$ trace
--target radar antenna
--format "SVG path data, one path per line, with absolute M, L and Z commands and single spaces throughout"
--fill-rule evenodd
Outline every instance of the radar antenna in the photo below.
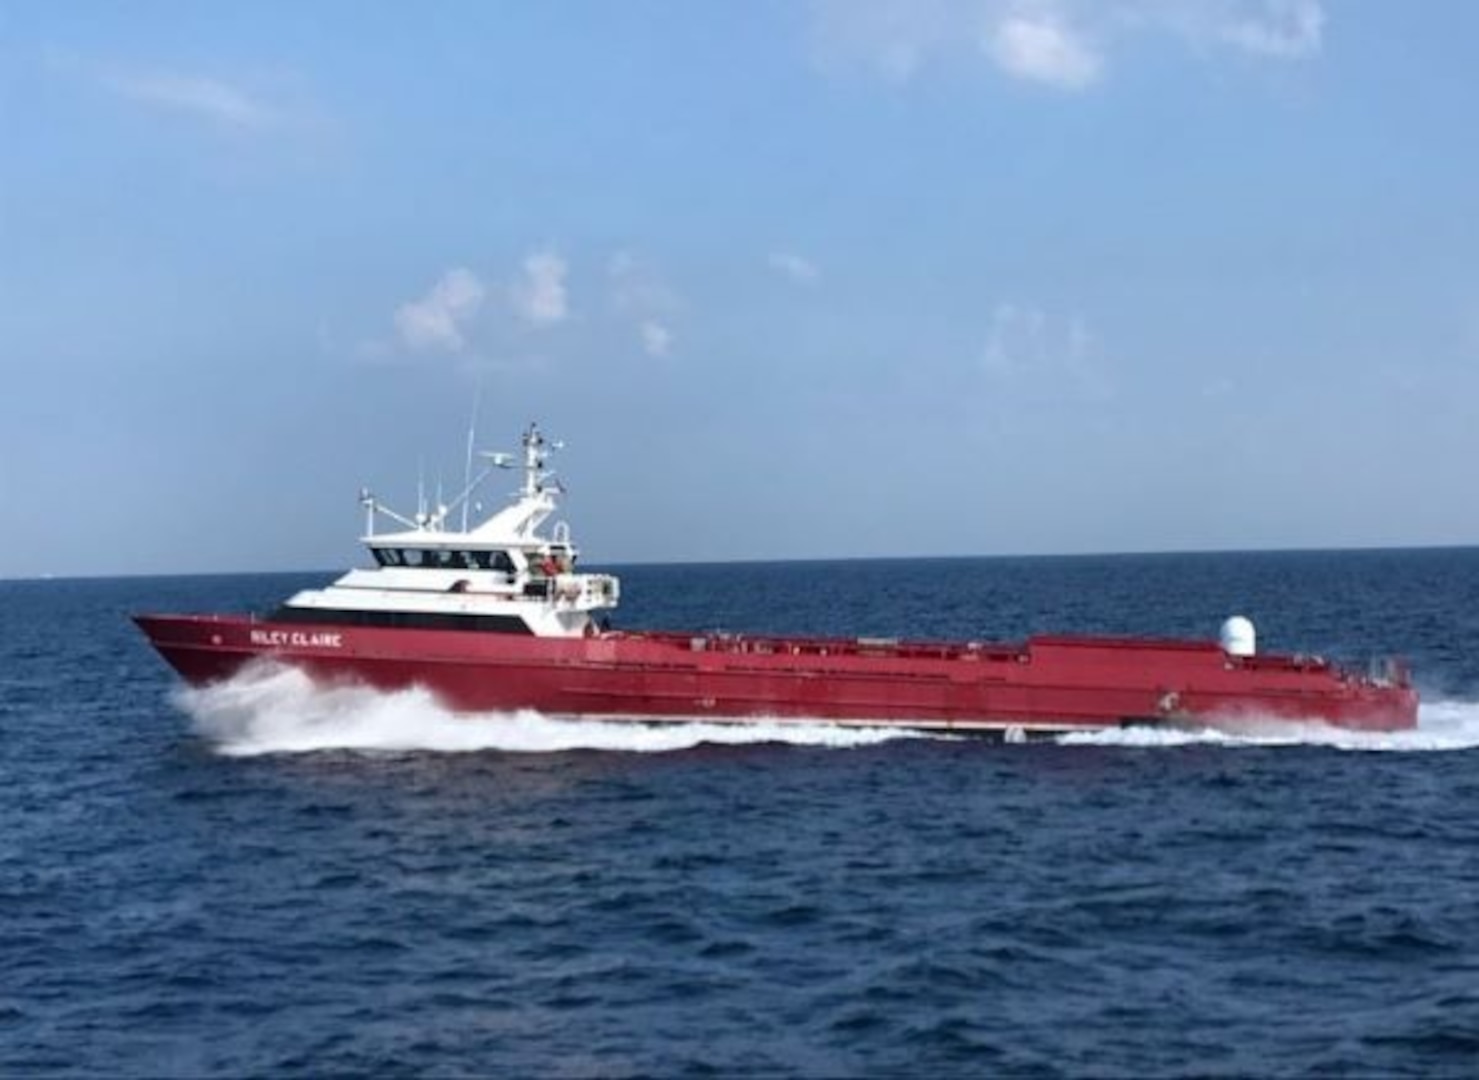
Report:
M 468 477 L 462 490 L 450 502 L 446 502 L 441 475 L 436 477 L 434 506 L 428 504 L 427 480 L 424 460 L 418 462 L 417 509 L 413 517 L 403 516 L 388 508 L 367 488 L 361 488 L 359 500 L 367 516 L 366 537 L 374 536 L 375 515 L 383 514 L 415 532 L 443 532 L 452 514 L 460 509 L 463 523 L 462 532 L 467 534 L 468 516 L 473 494 L 495 469 L 523 468 L 524 476 L 516 496 L 537 501 L 524 528 L 533 527 L 553 510 L 554 505 L 550 495 L 563 493 L 564 489 L 553 471 L 545 468 L 550 454 L 565 447 L 563 441 L 547 439 L 533 422 L 522 437 L 523 459 L 520 463 L 516 455 L 505 452 L 474 451 L 466 463 L 470 472 L 471 456 L 487 462 L 476 474 Z M 469 429 L 469 449 L 476 434 Z
M 531 422 L 523 437 L 525 475 L 521 493 L 526 497 L 533 497 L 545 490 L 546 482 L 555 480 L 555 473 L 544 468 L 550 453 L 565 448 L 563 441 L 547 439 L 540 431 L 536 423 Z M 551 485 L 557 491 L 562 490 L 557 482 Z

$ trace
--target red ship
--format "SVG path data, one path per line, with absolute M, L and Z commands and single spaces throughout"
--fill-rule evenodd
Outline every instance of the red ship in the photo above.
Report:
M 1418 696 L 1402 663 L 1387 659 L 1359 672 L 1315 656 L 1257 654 L 1253 625 L 1238 615 L 1226 620 L 1218 641 L 1051 635 L 1011 644 L 626 631 L 605 629 L 603 614 L 617 606 L 621 585 L 613 575 L 576 572 L 577 551 L 563 522 L 542 534 L 563 490 L 545 466 L 552 444 L 532 425 L 523 437 L 523 483 L 510 504 L 471 529 L 466 522 L 473 492 L 496 469 L 516 465 L 512 455 L 484 453 L 487 465 L 452 504 L 402 517 L 363 491 L 371 567 L 351 570 L 326 588 L 301 591 L 269 615 L 139 615 L 135 620 L 162 656 L 192 685 L 227 679 L 253 660 L 266 658 L 303 669 L 317 680 L 361 682 L 384 690 L 423 685 L 454 710 L 480 713 L 532 708 L 543 713 L 631 721 L 798 719 L 858 725 L 998 733 L 1012 739 L 1043 733 L 1148 724 L 1236 726 L 1259 720 L 1314 721 L 1345 728 L 1388 731 L 1416 727 Z M 392 518 L 403 530 L 376 534 L 376 514 Z M 449 518 L 461 507 L 461 528 L 449 529 Z

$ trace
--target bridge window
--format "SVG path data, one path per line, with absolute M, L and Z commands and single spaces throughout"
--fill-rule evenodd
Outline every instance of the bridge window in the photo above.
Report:
M 463 569 L 494 570 L 509 574 L 516 574 L 516 566 L 508 553 L 502 550 L 480 551 L 429 549 L 402 549 L 373 547 L 370 552 L 381 567 L 405 567 L 435 569 Z

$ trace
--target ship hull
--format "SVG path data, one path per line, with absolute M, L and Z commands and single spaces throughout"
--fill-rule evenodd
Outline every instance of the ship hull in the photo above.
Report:
M 135 619 L 157 650 L 193 686 L 227 679 L 256 659 L 288 663 L 325 682 L 355 682 L 386 690 L 424 686 L 456 712 L 491 712 L 531 709 L 554 715 L 594 716 L 644 721 L 790 719 L 967 731 L 1070 731 L 1149 723 L 1235 725 L 1261 720 L 1312 721 L 1358 730 L 1391 731 L 1416 726 L 1418 694 L 1404 683 L 1374 682 L 1315 658 L 1227 655 L 1217 643 L 1095 637 L 1035 637 L 1019 645 L 632 633 L 607 633 L 581 638 L 547 638 L 483 632 L 278 623 L 241 616 L 157 615 Z

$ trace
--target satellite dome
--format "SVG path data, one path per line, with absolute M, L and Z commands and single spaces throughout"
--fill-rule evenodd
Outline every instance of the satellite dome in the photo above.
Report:
M 1225 620 L 1221 627 L 1220 640 L 1223 650 L 1233 656 L 1250 657 L 1256 654 L 1256 630 L 1250 619 L 1240 615 L 1234 615 Z

